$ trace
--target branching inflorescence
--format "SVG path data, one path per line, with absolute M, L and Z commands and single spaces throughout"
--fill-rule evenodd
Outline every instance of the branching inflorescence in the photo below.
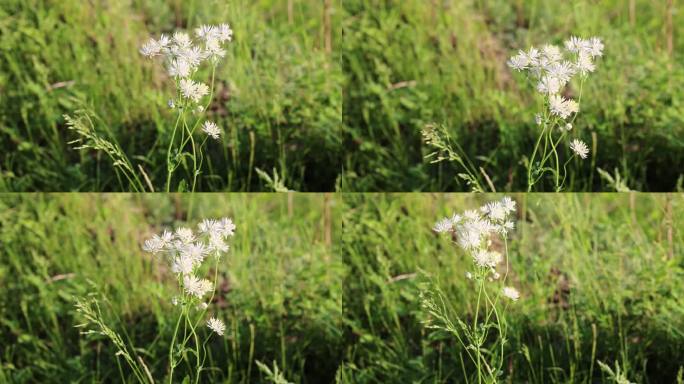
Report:
M 429 290 L 423 293 L 423 305 L 430 316 L 429 327 L 446 331 L 455 336 L 472 362 L 476 370 L 478 382 L 497 382 L 504 360 L 504 347 L 506 343 L 506 324 L 505 315 L 507 304 L 502 304 L 501 298 L 510 301 L 517 301 L 521 295 L 516 288 L 506 285 L 509 270 L 508 255 L 508 234 L 516 227 L 511 217 L 516 211 L 516 202 L 507 196 L 503 200 L 487 203 L 478 210 L 470 210 L 441 219 L 434 225 L 433 230 L 438 233 L 447 234 L 472 261 L 472 268 L 465 273 L 466 278 L 474 282 L 477 292 L 477 300 L 474 304 L 474 314 L 470 321 L 449 310 L 448 302 L 439 289 Z M 503 253 L 496 249 L 493 242 L 497 238 L 503 241 Z M 494 340 L 489 336 L 492 329 L 497 330 L 497 336 Z M 504 270 L 500 270 L 500 265 L 504 263 Z
M 562 166 L 559 159 L 558 146 L 571 130 L 580 107 L 583 85 L 589 73 L 594 72 L 595 65 L 593 60 L 603 55 L 604 44 L 596 36 L 587 40 L 572 36 L 565 44 L 565 52 L 555 45 L 546 45 L 540 50 L 533 47 L 526 52 L 521 50 L 516 56 L 511 57 L 507 64 L 516 71 L 526 71 L 531 79 L 536 82 L 536 90 L 543 95 L 544 106 L 535 117 L 536 124 L 542 127 L 531 156 L 528 162 L 528 191 L 532 190 L 535 184 L 549 171 L 554 177 L 556 191 L 560 191 L 563 187 L 567 173 L 566 166 L 573 157 L 587 158 L 589 151 L 587 145 L 579 139 L 574 139 L 568 144 L 572 154 Z M 563 96 L 563 90 L 575 75 L 579 75 L 580 83 L 577 101 Z
M 174 79 L 176 86 L 176 96 L 168 101 L 169 108 L 177 109 L 176 122 L 171 135 L 167 152 L 167 171 L 166 190 L 170 192 L 173 173 L 188 156 L 192 163 L 192 192 L 195 188 L 197 177 L 200 173 L 204 157 L 203 148 L 208 138 L 220 139 L 221 131 L 215 122 L 206 121 L 206 112 L 213 96 L 216 68 L 219 62 L 227 54 L 222 45 L 232 40 L 233 32 L 227 24 L 215 25 L 204 25 L 194 30 L 198 42 L 194 42 L 188 34 L 180 31 L 176 32 L 170 37 L 162 34 L 159 40 L 151 39 L 140 48 L 141 55 L 152 58 L 161 56 L 169 76 Z M 205 61 L 210 63 L 212 68 L 211 83 L 207 85 L 195 78 L 201 65 Z M 203 120 L 201 128 L 206 135 L 200 144 L 196 144 L 193 135 Z M 197 116 L 193 124 L 188 121 L 192 114 Z M 207 102 L 203 105 L 202 100 L 209 94 Z
M 172 299 L 172 303 L 180 309 L 169 351 L 170 376 L 168 377 L 171 383 L 175 367 L 182 362 L 189 351 L 194 355 L 196 377 L 198 381 L 206 356 L 204 349 L 208 338 L 200 345 L 197 329 L 213 299 L 217 282 L 219 261 L 222 255 L 228 251 L 229 247 L 226 240 L 234 234 L 235 226 L 231 219 L 225 218 L 219 220 L 204 220 L 198 226 L 197 232 L 185 227 L 179 227 L 172 232 L 167 230 L 145 241 L 143 248 L 146 252 L 162 256 L 176 276 L 180 294 Z M 213 281 L 198 276 L 203 263 L 209 255 L 215 259 L 214 277 Z M 214 317 L 206 321 L 206 326 L 218 335 L 223 335 L 226 325 L 220 320 Z M 187 347 L 192 340 L 194 344 L 193 348 Z M 205 298 L 210 295 L 206 302 Z
M 210 337 L 206 337 L 202 343 L 200 339 L 200 325 L 204 322 L 208 329 L 220 336 L 225 333 L 225 323 L 217 317 L 212 317 L 205 321 L 205 316 L 214 297 L 218 279 L 218 270 L 220 258 L 230 249 L 226 239 L 233 236 L 236 227 L 230 219 L 224 218 L 220 220 L 204 220 L 198 226 L 197 232 L 185 227 L 180 227 L 172 231 L 165 231 L 145 241 L 143 247 L 144 251 L 160 256 L 167 262 L 178 283 L 178 294 L 171 299 L 171 304 L 178 308 L 178 314 L 168 352 L 169 365 L 168 382 L 172 384 L 175 368 L 185 361 L 189 371 L 194 372 L 194 383 L 199 382 L 207 357 L 206 347 Z M 108 325 L 102 313 L 98 299 L 88 299 L 82 298 L 77 300 L 76 308 L 85 321 L 77 327 L 90 329 L 82 332 L 87 335 L 101 335 L 107 337 L 117 349 L 116 357 L 123 357 L 140 383 L 155 383 L 154 378 L 142 358 L 136 352 L 141 349 L 127 344 L 125 340 L 132 343 L 129 337 L 123 338 Z M 202 267 L 207 258 L 213 258 L 215 262 L 213 280 L 201 277 Z M 122 373 L 122 382 L 126 381 Z

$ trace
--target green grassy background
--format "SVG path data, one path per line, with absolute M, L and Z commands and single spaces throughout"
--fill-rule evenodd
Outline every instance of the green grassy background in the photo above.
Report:
M 679 372 L 681 382 L 684 371 L 684 234 L 679 230 L 684 224 L 684 200 L 682 195 L 594 194 L 570 194 L 558 195 L 530 194 L 514 196 L 519 208 L 516 229 L 509 242 L 511 269 L 508 282 L 520 290 L 522 299 L 508 308 L 509 337 L 502 383 L 588 383 L 611 382 L 598 366 L 596 359 L 612 366 L 616 360 L 633 383 L 674 383 Z M 423 323 L 427 318 L 420 305 L 419 294 L 430 280 L 443 290 L 459 316 L 467 318 L 474 313 L 473 302 L 477 294 L 464 273 L 472 265 L 445 236 L 439 236 L 430 230 L 436 220 L 462 210 L 476 208 L 496 195 L 400 194 L 376 195 L 359 194 L 344 196 L 346 206 L 343 223 L 343 263 L 347 267 L 343 298 L 343 314 L 345 325 L 345 362 L 340 375 L 348 383 L 464 383 L 459 359 L 460 345 L 451 336 L 424 328 Z M 466 362 L 466 369 L 474 374 L 473 367 Z M 524 348 L 529 350 L 529 359 L 525 359 Z
M 340 44 L 338 3 L 313 0 L 119 0 L 115 1 L 47 0 L 3 0 L 0 4 L 0 180 L 0 191 L 129 191 L 129 185 L 119 183 L 108 159 L 92 151 L 78 152 L 66 143 L 77 137 L 67 129 L 62 116 L 84 108 L 99 118 L 96 131 L 117 140 L 136 168 L 139 164 L 150 177 L 157 190 L 162 189 L 165 179 L 166 150 L 174 121 L 173 112 L 165 106 L 174 89 L 159 63 L 144 59 L 137 51 L 147 39 L 181 28 L 192 29 L 204 23 L 229 23 L 234 31 L 234 40 L 217 72 L 217 94 L 208 116 L 226 130 L 220 143 L 209 143 L 209 156 L 198 189 L 208 191 L 254 191 L 268 188 L 255 172 L 255 166 L 272 175 L 274 167 L 289 189 L 312 191 L 332 191 L 340 168 L 340 129 L 342 72 L 334 50 Z M 210 81 L 210 71 L 205 68 L 203 75 Z
M 590 1 L 500 0 L 342 0 L 344 10 L 342 60 L 345 82 L 343 107 L 345 190 L 366 191 L 463 191 L 469 188 L 455 176 L 461 170 L 450 164 L 432 165 L 422 158 L 431 151 L 422 144 L 420 130 L 428 123 L 444 124 L 472 161 L 483 167 L 498 190 L 518 191 L 527 190 L 523 157 L 530 156 L 537 134 L 533 116 L 537 106 L 534 89 L 525 83 L 524 76 L 512 72 L 504 62 L 519 50 L 550 43 L 560 44 L 571 35 L 600 36 L 605 42 L 604 56 L 585 85 L 581 108 L 572 135 L 597 148 L 588 161 L 572 163 L 569 169 L 569 191 L 611 191 L 617 186 L 598 175 L 597 167 L 616 177 L 617 173 L 628 188 L 645 191 L 670 191 L 681 188 L 684 162 L 684 14 L 681 1 L 621 0 Z M 578 89 L 574 83 L 568 96 L 576 96 Z M 539 190 L 551 190 L 548 184 Z
M 177 225 L 195 226 L 202 218 L 230 216 L 238 226 L 235 235 L 230 241 L 231 249 L 220 267 L 217 297 L 210 310 L 225 320 L 227 328 L 224 339 L 213 337 L 210 343 L 212 365 L 218 369 L 206 372 L 202 382 L 266 382 L 254 363 L 257 359 L 271 366 L 274 360 L 290 381 L 305 383 L 323 383 L 333 381 L 342 353 L 341 308 L 342 265 L 332 249 L 340 222 L 335 219 L 340 204 L 332 196 L 312 195 L 259 194 L 142 196 L 113 194 L 105 195 L 0 195 L 0 288 L 0 382 L 18 383 L 119 382 L 112 344 L 107 340 L 87 341 L 74 326 L 81 322 L 74 309 L 74 298 L 91 294 L 107 296 L 110 304 L 102 306 L 110 324 L 118 332 L 127 331 L 157 380 L 167 373 L 167 355 L 175 320 L 171 299 L 176 289 L 174 277 L 161 261 L 141 250 L 142 242 L 154 234 Z

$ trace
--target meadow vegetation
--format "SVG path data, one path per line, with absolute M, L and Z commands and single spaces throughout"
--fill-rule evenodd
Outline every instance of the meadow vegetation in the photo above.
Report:
M 176 87 L 159 64 L 146 60 L 138 50 L 151 37 L 181 29 L 191 32 L 202 24 L 228 23 L 235 34 L 216 70 L 216 86 L 212 103 L 205 115 L 223 131 L 219 142 L 208 147 L 196 191 L 246 191 L 284 189 L 311 191 L 333 191 L 340 168 L 341 138 L 340 131 L 342 71 L 334 51 L 340 42 L 338 5 L 332 1 L 163 0 L 79 1 L 8 0 L 0 2 L 0 150 L 0 191 L 104 191 L 165 190 L 167 173 L 167 153 L 177 113 L 166 105 Z M 73 141 L 84 136 L 69 128 L 64 115 L 70 115 L 81 124 L 76 127 L 108 143 L 127 157 L 140 182 L 132 183 L 118 173 L 105 152 L 94 150 L 78 151 Z M 211 66 L 201 69 L 195 78 L 210 83 Z
M 4 293 L 0 296 L 0 383 L 120 382 L 120 369 L 129 382 L 139 382 L 109 339 L 96 333 L 80 334 L 94 327 L 75 327 L 86 322 L 82 304 L 98 303 L 105 324 L 122 337 L 130 354 L 140 358 L 156 382 L 168 382 L 170 345 L 179 310 L 171 301 L 179 293 L 175 274 L 162 258 L 143 251 L 144 242 L 154 234 L 179 226 L 193 227 L 204 218 L 232 217 L 237 227 L 229 242 L 230 248 L 216 265 L 213 256 L 207 256 L 207 275 L 218 280 L 215 296 L 208 309 L 213 316 L 223 320 L 226 327 L 223 335 L 213 334 L 206 344 L 206 360 L 199 382 L 220 382 L 235 383 L 268 382 L 268 371 L 295 383 L 324 383 L 333 381 L 342 355 L 341 306 L 342 264 L 333 251 L 333 243 L 338 233 L 339 221 L 332 220 L 339 208 L 333 196 L 315 195 L 197 195 L 193 198 L 181 195 L 4 195 L 0 197 L 0 237 L 3 247 L 0 257 L 0 285 Z M 182 362 L 175 367 L 173 382 L 181 382 L 187 374 L 195 381 L 194 359 L 189 366 Z M 212 332 L 202 325 L 197 331 L 202 341 Z
M 344 0 L 342 66 L 345 77 L 343 109 L 345 191 L 471 191 L 473 182 L 458 175 L 464 168 L 453 162 L 434 163 L 425 156 L 435 150 L 420 137 L 425 127 L 443 128 L 465 164 L 470 163 L 484 190 L 525 191 L 528 186 L 526 165 L 541 129 L 534 121 L 541 97 L 533 92 L 523 77 L 507 66 L 506 61 L 520 50 L 551 43 L 560 46 L 571 36 L 588 37 L 599 36 L 605 45 L 604 56 L 584 86 L 581 109 L 573 123 L 571 137 L 588 143 L 589 159 L 568 163 L 565 191 L 613 191 L 617 190 L 664 191 L 682 190 L 684 162 L 684 38 L 684 14 L 675 1 L 625 0 L 591 1 L 493 0 L 434 1 Z M 577 100 L 581 81 L 573 80 L 561 96 Z M 554 191 L 556 183 L 550 178 L 535 185 L 535 191 Z M 564 145 L 560 158 L 570 156 L 570 149 Z
M 520 298 L 507 306 L 504 358 L 498 383 L 629 383 L 681 383 L 684 370 L 684 239 L 679 229 L 684 223 L 684 201 L 681 195 L 650 195 L 530 194 L 512 196 L 517 202 L 516 228 L 507 235 L 509 270 L 506 284 L 519 290 Z M 424 306 L 426 296 L 442 292 L 449 318 L 472 322 L 476 312 L 477 279 L 466 277 L 474 261 L 451 242 L 461 239 L 440 235 L 432 229 L 438 219 L 469 209 L 474 209 L 497 197 L 436 194 L 349 195 L 344 196 L 346 208 L 343 215 L 342 258 L 346 271 L 343 299 L 346 350 L 340 376 L 345 383 L 402 383 L 411 382 L 456 383 L 477 383 L 477 368 L 452 332 L 427 327 L 439 320 Z M 491 331 L 484 346 L 494 345 L 499 332 Z M 492 249 L 504 250 L 502 242 L 492 239 Z

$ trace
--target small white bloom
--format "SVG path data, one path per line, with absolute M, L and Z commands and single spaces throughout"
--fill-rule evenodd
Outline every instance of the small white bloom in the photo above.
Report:
M 465 275 L 466 278 L 470 280 L 472 279 L 472 273 L 470 272 L 466 272 Z
M 596 37 L 592 37 L 589 41 L 589 52 L 592 57 L 598 57 L 602 56 L 604 46 L 600 38 Z
M 203 302 L 198 305 L 197 305 L 196 309 L 200 311 L 205 310 L 208 308 L 208 304 L 204 302 Z
M 186 49 L 190 47 L 191 43 L 190 37 L 187 33 L 179 31 L 175 32 L 172 39 L 179 49 Z
M 180 59 L 175 59 L 170 62 L 168 69 L 168 72 L 171 77 L 180 78 L 185 78 L 189 76 L 191 71 L 191 66 L 187 61 Z M 190 81 L 189 79 L 185 81 Z
M 186 256 L 176 257 L 172 265 L 172 273 L 187 275 L 191 273 L 194 267 L 194 262 L 192 258 Z
M 572 36 L 569 40 L 565 41 L 565 46 L 568 51 L 573 52 L 579 52 L 586 48 L 587 47 L 587 43 L 582 39 L 578 37 L 574 36 Z
M 573 100 L 565 100 L 562 96 L 558 95 L 552 95 L 549 99 L 549 105 L 551 113 L 560 117 L 564 119 L 568 117 L 569 115 L 578 111 L 579 105 Z
M 214 123 L 209 121 L 207 121 L 202 125 L 202 130 L 208 135 L 214 139 L 218 140 L 220 137 L 221 131 L 219 127 Z
M 507 196 L 504 196 L 501 201 L 502 206 L 503 206 L 507 213 L 515 212 L 516 208 L 516 201 Z
M 507 214 L 506 210 L 500 202 L 492 202 L 485 204 L 481 209 L 489 218 L 490 220 L 497 221 L 501 221 L 505 219 Z
M 557 46 L 553 45 L 545 45 L 542 49 L 542 55 L 547 59 L 549 63 L 554 63 L 562 59 L 562 55 L 560 50 Z
M 183 277 L 183 282 L 185 290 L 188 294 L 195 296 L 198 298 L 202 298 L 205 294 L 213 289 L 212 283 L 205 279 L 199 279 L 192 275 L 187 275 Z
M 546 94 L 551 95 L 556 94 L 559 92 L 562 85 L 559 80 L 555 77 L 545 76 L 540 81 L 537 86 L 538 93 Z
M 590 54 L 584 51 L 580 51 L 576 65 L 577 71 L 584 75 L 594 71 L 595 70 L 595 66 L 592 61 Z
M 216 35 L 217 30 L 215 26 L 211 25 L 202 25 L 198 28 L 196 28 L 195 32 L 198 38 L 205 39 L 214 38 Z
M 522 51 L 519 51 L 519 54 L 510 58 L 510 59 L 507 63 L 508 66 L 516 70 L 520 71 L 526 69 L 530 62 L 530 61 L 526 53 Z
M 187 244 L 192 242 L 195 240 L 195 236 L 192 231 L 191 229 L 184 227 L 178 227 L 175 232 L 176 236 L 182 243 Z
M 541 125 L 542 123 L 542 116 L 539 114 L 535 114 L 535 122 L 537 125 Z
M 570 145 L 570 149 L 577 155 L 581 158 L 586 159 L 588 155 L 589 151 L 588 147 L 583 141 L 576 139 L 575 139 L 571 141 Z
M 207 325 L 210 329 L 219 335 L 223 335 L 225 331 L 225 327 L 224 323 L 220 320 L 214 317 L 213 317 L 208 320 Z
M 173 306 L 177 306 L 179 302 L 178 297 L 176 296 L 174 296 L 171 301 L 171 302 Z
M 154 237 L 145 241 L 143 247 L 143 251 L 155 254 L 163 250 L 165 245 L 163 241 L 158 237 L 160 236 L 155 235 Z
M 193 100 L 194 102 L 198 102 L 201 98 L 209 93 L 209 89 L 207 85 L 202 83 L 197 83 L 189 79 L 180 79 L 179 86 L 181 93 L 185 98 Z
M 140 52 L 143 56 L 149 57 L 153 57 L 159 55 L 161 52 L 162 47 L 159 42 L 158 42 L 154 39 L 151 38 L 141 47 Z
M 571 130 L 572 130 L 573 127 L 571 123 L 567 123 L 564 128 L 565 130 L 569 132 Z
M 236 228 L 236 226 L 230 218 L 223 218 L 220 220 L 221 230 L 221 234 L 225 237 L 229 237 L 234 235 L 234 232 Z
M 451 230 L 453 226 L 453 221 L 449 218 L 444 218 L 439 221 L 433 226 L 433 230 L 438 233 L 442 233 L 447 232 Z
M 503 295 L 505 296 L 513 301 L 517 301 L 519 299 L 520 295 L 517 289 L 516 289 L 512 287 L 504 287 L 502 291 Z
M 222 24 L 217 27 L 218 31 L 218 32 L 217 36 L 219 40 L 223 42 L 228 41 L 232 41 L 233 34 L 232 30 L 228 24 Z
M 174 100 L 170 99 L 169 99 L 167 103 L 169 108 L 174 110 L 175 106 Z

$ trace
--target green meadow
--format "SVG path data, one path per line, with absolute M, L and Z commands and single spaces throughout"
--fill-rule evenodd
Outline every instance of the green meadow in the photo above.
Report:
M 528 194 L 513 196 L 518 206 L 516 229 L 509 234 L 508 245 L 510 269 L 507 284 L 520 290 L 520 300 L 509 303 L 506 315 L 508 330 L 500 383 L 684 383 L 684 237 L 679 229 L 684 223 L 684 201 L 681 195 L 654 195 Z M 421 295 L 437 289 L 442 291 L 451 315 L 472 321 L 477 293 L 473 282 L 465 277 L 473 262 L 448 237 L 436 235 L 431 229 L 436 221 L 455 212 L 472 209 L 501 196 L 475 196 L 440 194 L 390 194 L 386 195 L 349 195 L 345 197 L 346 211 L 343 216 L 342 259 L 347 269 L 344 290 L 345 358 L 340 375 L 344 383 L 477 383 L 474 367 L 453 334 L 425 327 L 431 316 L 422 306 Z M 600 363 L 610 368 L 612 375 Z
M 125 154 L 147 191 L 164 191 L 167 147 L 172 135 L 175 113 L 166 106 L 176 89 L 159 62 L 144 58 L 138 51 L 149 38 L 179 30 L 191 31 L 202 24 L 229 23 L 234 32 L 233 41 L 226 46 L 227 54 L 216 70 L 216 89 L 207 117 L 216 122 L 223 132 L 219 143 L 210 142 L 196 191 L 256 191 L 288 188 L 301 191 L 333 191 L 340 169 L 340 129 L 342 72 L 335 52 L 340 42 L 338 4 L 330 1 L 220 0 L 147 0 L 81 1 L 3 0 L 0 9 L 0 191 L 135 191 L 131 184 L 118 172 L 117 166 L 103 151 L 74 149 L 80 136 L 68 127 L 64 115 L 90 120 L 87 129 Z M 201 67 L 199 77 L 208 83 L 212 71 Z
M 534 119 L 540 97 L 524 75 L 509 68 L 505 62 L 519 51 L 550 44 L 562 45 L 570 36 L 601 37 L 606 49 L 584 85 L 581 104 L 570 137 L 586 141 L 590 151 L 588 160 L 569 162 L 565 191 L 681 191 L 684 165 L 684 38 L 684 14 L 681 2 L 641 0 L 571 1 L 517 0 L 398 1 L 392 0 L 344 0 L 342 66 L 345 77 L 343 110 L 345 191 L 471 191 L 471 187 L 458 175 L 465 170 L 453 161 L 434 164 L 424 157 L 435 150 L 422 140 L 421 131 L 428 125 L 444 127 L 459 154 L 472 168 L 486 191 L 527 191 L 526 166 L 539 131 Z M 576 99 L 579 92 L 577 79 L 572 81 L 564 96 Z M 534 191 L 553 191 L 551 180 L 544 180 Z M 560 151 L 563 157 L 569 153 L 567 145 Z
M 195 195 L 136 196 L 132 195 L 59 194 L 55 195 L 0 195 L 0 238 L 3 245 L 0 262 L 0 383 L 137 382 L 112 343 L 104 335 L 82 335 L 84 318 L 74 308 L 78 297 L 98 300 L 105 323 L 129 342 L 157 382 L 167 382 L 169 345 L 178 310 L 172 304 L 172 297 L 178 294 L 174 276 L 162 258 L 145 253 L 141 249 L 143 242 L 154 234 L 178 225 L 193 227 L 204 218 L 231 217 L 238 228 L 228 242 L 231 248 L 218 265 L 217 293 L 208 310 L 226 323 L 226 333 L 220 337 L 214 335 L 207 344 L 208 358 L 200 382 L 252 383 L 268 381 L 268 372 L 257 365 L 261 362 L 273 372 L 276 367 L 290 382 L 313 383 L 332 382 L 342 355 L 341 304 L 342 264 L 332 251 L 340 223 L 332 219 L 340 208 L 335 197 L 320 195 Z M 188 368 L 182 363 L 174 374 L 174 382 L 182 382 Z M 201 335 L 209 334 L 207 327 L 200 327 Z

